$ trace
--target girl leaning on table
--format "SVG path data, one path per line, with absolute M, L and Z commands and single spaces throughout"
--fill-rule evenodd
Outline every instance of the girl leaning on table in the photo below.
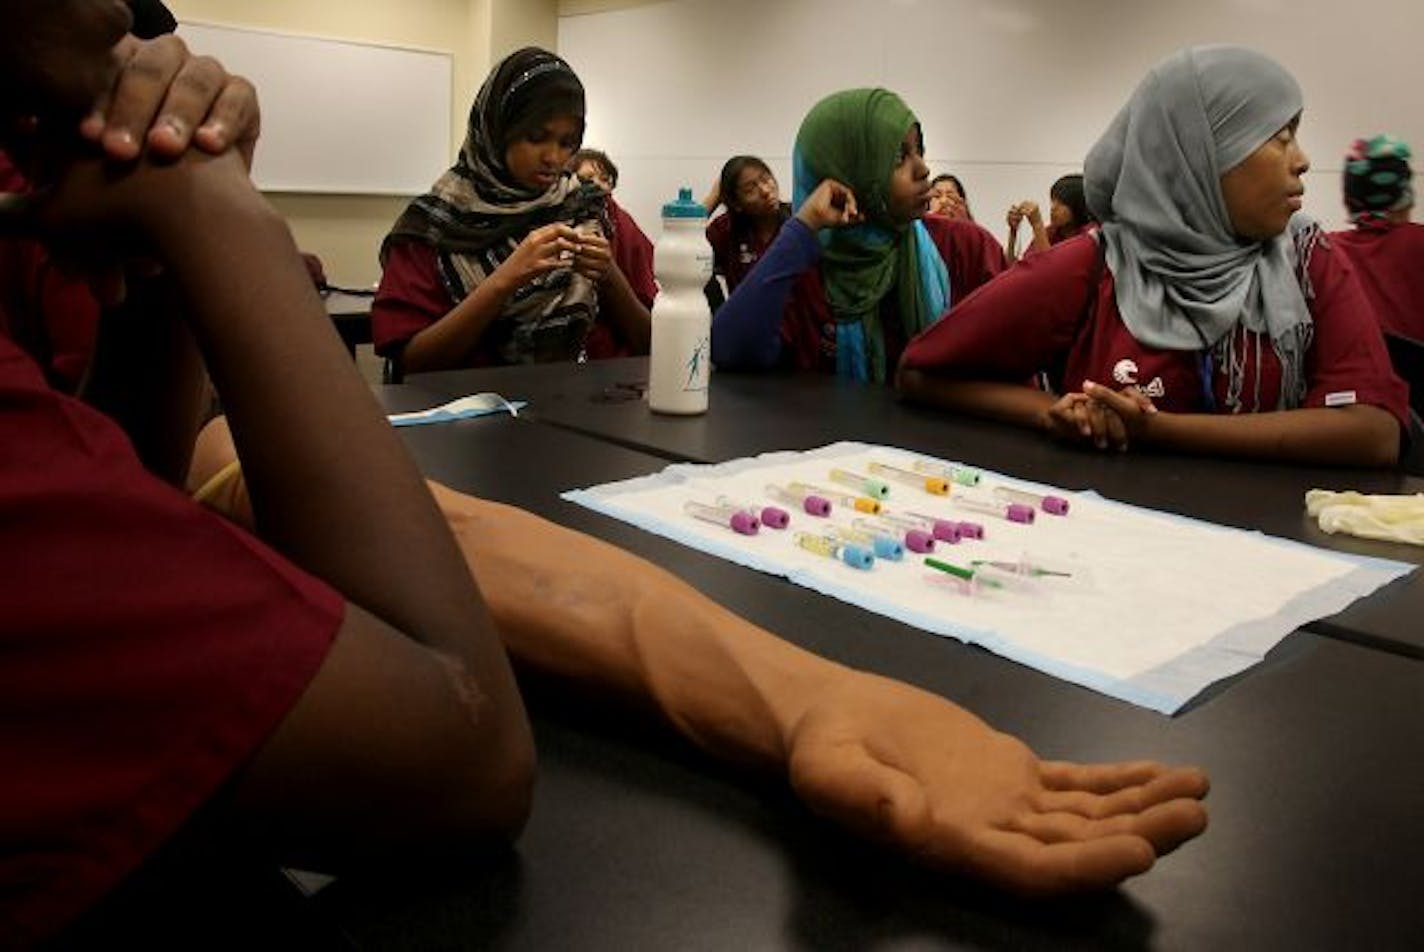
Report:
M 382 246 L 383 276 L 371 311 L 375 350 L 409 372 L 647 353 L 650 315 L 615 262 L 603 190 L 565 170 L 583 140 L 585 108 L 584 88 L 568 64 L 553 53 L 533 47 L 516 51 L 497 64 L 479 91 L 470 112 L 467 135 L 456 164 L 400 216 Z
M 1102 224 L 1100 237 L 1076 237 L 1021 262 L 910 343 L 901 361 L 898 384 L 909 398 L 944 408 L 1042 429 L 1051 436 L 1104 449 L 1143 445 L 1182 451 L 1280 460 L 1382 466 L 1395 464 L 1409 423 L 1406 387 L 1394 374 L 1372 311 L 1349 265 L 1313 221 L 1298 213 L 1308 161 L 1295 137 L 1303 102 L 1298 84 L 1281 66 L 1257 51 L 1214 45 L 1183 50 L 1153 68 L 1086 158 L 1085 175 L 1089 205 Z M 1034 389 L 1027 382 L 1045 375 L 1052 389 Z

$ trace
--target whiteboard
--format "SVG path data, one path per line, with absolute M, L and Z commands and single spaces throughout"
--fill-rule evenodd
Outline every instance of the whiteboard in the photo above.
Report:
M 216 56 L 230 72 L 245 76 L 257 86 L 262 113 L 262 130 L 252 174 L 257 185 L 266 191 L 406 195 L 422 194 L 451 163 L 452 56 L 447 54 L 186 22 L 177 31 L 194 52 Z

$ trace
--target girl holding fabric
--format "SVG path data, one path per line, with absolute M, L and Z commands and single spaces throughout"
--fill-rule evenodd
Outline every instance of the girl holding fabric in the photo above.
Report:
M 1087 203 L 1102 223 L 1100 240 L 1082 235 L 1025 260 L 908 345 L 901 363 L 899 385 L 913 398 L 945 408 L 1039 428 L 1056 437 L 1120 450 L 1137 443 L 1190 452 L 1361 465 L 1393 465 L 1408 418 L 1405 386 L 1394 376 L 1371 307 L 1349 267 L 1312 221 L 1298 214 L 1308 162 L 1295 136 L 1303 101 L 1296 81 L 1276 62 L 1249 49 L 1220 46 L 1182 50 L 1152 70 L 1086 158 Z M 1057 394 L 1024 385 L 1038 373 L 1046 373 Z
M 583 139 L 585 106 L 583 86 L 566 62 L 545 50 L 525 47 L 500 62 L 482 85 L 471 110 L 467 136 L 456 164 L 402 214 L 382 246 L 383 276 L 371 314 L 376 351 L 411 372 L 472 366 L 566 360 L 646 352 L 650 330 L 648 312 L 613 261 L 603 191 L 564 171 Z
M 884 382 L 906 340 L 935 320 L 955 297 L 968 293 L 1004 269 L 1002 251 L 990 235 L 972 222 L 925 216 L 929 201 L 928 173 L 919 122 L 898 95 L 883 89 L 856 89 L 833 94 L 811 108 L 797 136 L 793 161 L 794 215 L 783 227 L 770 249 L 714 317 L 712 336 L 712 360 L 721 369 L 765 370 L 779 367 L 833 372 L 860 380 Z

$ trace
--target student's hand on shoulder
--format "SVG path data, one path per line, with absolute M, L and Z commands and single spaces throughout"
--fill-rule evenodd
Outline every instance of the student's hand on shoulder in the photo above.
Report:
M 117 67 L 113 85 L 79 126 L 80 135 L 99 145 L 110 158 L 120 161 L 134 160 L 145 150 L 161 158 L 175 159 L 193 145 L 212 155 L 235 147 L 249 170 L 260 130 L 260 112 L 255 88 L 244 78 L 229 74 L 215 58 L 193 55 L 180 38 L 168 34 L 148 41 L 128 36 L 113 48 Z
M 800 797 L 814 811 L 935 868 L 972 877 L 1019 894 L 1041 896 L 1104 889 L 1150 868 L 1156 859 L 1205 830 L 1207 778 L 1200 770 L 1139 762 L 1088 765 L 1040 760 L 1026 745 L 937 696 L 902 683 L 849 670 L 802 715 L 789 739 L 789 780 Z
M 808 197 L 796 214 L 801 221 L 814 231 L 827 227 L 840 227 L 857 224 L 862 220 L 854 194 L 849 187 L 833 179 L 824 179 Z
M 562 222 L 555 222 L 532 231 L 519 243 L 514 252 L 495 270 L 495 276 L 506 284 L 508 291 L 512 292 L 535 278 L 559 268 L 572 266 L 578 249 L 580 236 L 574 228 Z

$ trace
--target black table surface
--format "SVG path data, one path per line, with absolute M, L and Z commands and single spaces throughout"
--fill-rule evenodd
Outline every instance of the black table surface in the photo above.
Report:
M 848 664 L 900 678 L 962 703 L 1047 756 L 1089 760 L 1141 757 L 1200 764 L 1212 774 L 1211 828 L 1147 874 L 1110 893 L 1049 904 L 1018 901 L 912 865 L 858 842 L 807 814 L 776 778 L 748 778 L 716 764 L 661 728 L 543 685 L 529 690 L 541 765 L 533 818 L 515 850 L 456 870 L 412 867 L 365 878 L 343 877 L 315 900 L 363 948 L 637 949 L 1046 948 L 1395 948 L 1417 943 L 1417 889 L 1411 869 L 1424 852 L 1424 825 L 1416 816 L 1424 791 L 1424 667 L 1412 659 L 1305 632 L 1292 633 L 1259 665 L 1213 688 L 1172 719 L 1092 692 L 951 640 L 939 638 L 674 543 L 558 499 L 562 490 L 654 472 L 665 460 L 521 418 L 487 417 L 453 424 L 401 430 L 424 472 L 457 488 L 518 505 L 647 557 L 785 638 Z M 428 405 L 430 393 L 417 387 L 384 390 L 392 411 Z
M 1112 499 L 1347 552 L 1415 562 L 1424 561 L 1424 548 L 1325 534 L 1305 512 L 1303 498 L 1310 488 L 1349 489 L 1372 493 L 1424 492 L 1424 480 L 1397 472 L 1233 461 L 1147 452 L 1104 453 L 1059 445 L 1033 432 L 983 421 L 959 418 L 902 403 L 889 388 L 857 384 L 824 375 L 714 374 L 709 414 L 681 418 L 652 413 L 631 387 L 647 380 L 647 358 L 630 358 L 582 364 L 551 364 L 414 375 L 412 383 L 445 399 L 487 389 L 530 402 L 524 416 L 674 461 L 718 462 L 768 451 L 809 449 L 844 439 L 902 447 L 1073 490 L 1092 490 Z M 1424 659 L 1424 581 L 1417 572 L 1310 626 L 1311 630 Z

